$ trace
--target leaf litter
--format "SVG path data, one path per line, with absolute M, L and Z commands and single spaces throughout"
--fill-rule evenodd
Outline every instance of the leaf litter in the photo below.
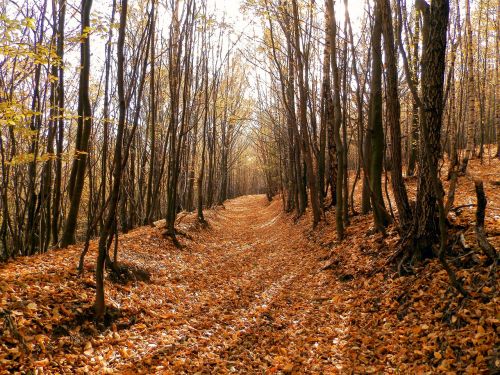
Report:
M 466 288 L 473 293 L 473 298 L 465 299 L 457 296 L 437 260 L 429 260 L 416 267 L 413 275 L 398 277 L 393 267 L 384 264 L 397 247 L 399 238 L 395 228 L 389 228 L 386 236 L 372 233 L 370 215 L 353 216 L 344 241 L 338 243 L 333 228 L 334 212 L 327 212 L 326 219 L 315 231 L 310 230 L 310 212 L 298 221 L 282 212 L 279 197 L 269 204 L 264 196 L 246 196 L 227 201 L 225 207 L 205 211 L 209 227 L 198 226 L 194 214 L 183 215 L 178 227 L 189 236 L 179 238 L 184 248 L 179 249 L 161 235 L 161 228 L 141 227 L 119 237 L 119 262 L 143 271 L 149 277 L 106 283 L 107 315 L 103 325 L 96 325 L 92 318 L 92 305 L 95 291 L 94 272 L 97 243 L 92 241 L 81 278 L 76 271 L 81 245 L 15 260 L 0 267 L 0 373 L 73 374 L 96 373 L 150 374 L 205 373 L 337 373 L 341 374 L 362 373 L 494 373 L 500 370 L 499 345 L 498 276 L 477 247 L 473 232 L 474 208 L 468 207 L 451 215 L 452 222 L 461 228 L 468 249 L 452 250 L 449 256 Z M 490 241 L 497 249 L 500 243 L 500 205 L 498 188 L 493 183 L 500 174 L 497 161 L 493 168 L 472 163 L 472 171 L 485 180 L 488 200 L 486 227 Z M 474 187 L 471 177 L 460 177 L 456 206 L 474 203 Z

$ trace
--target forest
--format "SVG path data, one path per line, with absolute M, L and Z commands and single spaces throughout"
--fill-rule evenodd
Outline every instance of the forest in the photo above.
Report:
M 499 4 L 493 0 L 0 0 L 0 374 L 202 373 L 331 374 L 400 373 L 492 374 L 500 372 L 499 331 L 500 163 Z

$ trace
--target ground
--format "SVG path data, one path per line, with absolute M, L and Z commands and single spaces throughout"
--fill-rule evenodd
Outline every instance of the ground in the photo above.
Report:
M 82 245 L 27 258 L 21 258 L 0 266 L 0 323 L 5 329 L 0 335 L 0 373 L 109 373 L 298 373 L 492 373 L 499 371 L 498 336 L 499 313 L 496 275 L 475 244 L 473 227 L 474 207 L 467 207 L 453 214 L 452 219 L 462 230 L 468 249 L 453 248 L 449 259 L 473 297 L 465 299 L 456 294 L 440 264 L 432 259 L 418 266 L 412 276 L 398 277 L 392 265 L 385 264 L 398 246 L 398 234 L 390 227 L 386 237 L 371 232 L 371 216 L 355 215 L 347 229 L 347 239 L 338 243 L 334 233 L 334 213 L 330 211 L 317 229 L 311 230 L 309 213 L 298 221 L 290 214 L 283 213 L 279 195 L 270 204 L 264 196 L 245 196 L 225 202 L 225 206 L 206 211 L 208 227 L 198 226 L 192 214 L 179 214 L 178 228 L 187 235 L 179 237 L 183 246 L 180 250 L 162 236 L 162 228 L 142 227 L 120 236 L 118 257 L 120 262 L 145 271 L 144 281 L 106 282 L 108 313 L 105 324 L 96 326 L 91 315 L 95 290 L 94 271 L 97 244 L 92 241 L 82 277 L 75 271 Z M 498 160 L 488 167 L 472 162 L 471 171 L 484 179 L 488 199 L 486 230 L 491 242 L 498 248 L 500 212 L 498 197 Z M 460 178 L 456 205 L 475 203 L 471 176 Z

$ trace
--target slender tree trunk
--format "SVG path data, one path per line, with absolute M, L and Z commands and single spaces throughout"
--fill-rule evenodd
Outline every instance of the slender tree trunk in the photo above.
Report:
M 294 55 L 290 38 L 289 36 L 287 39 L 287 59 L 288 67 L 286 96 L 287 110 L 287 126 L 292 129 L 293 139 L 294 166 L 293 164 L 295 180 L 294 184 L 296 188 L 296 211 L 297 217 L 303 216 L 307 203 L 307 194 L 303 180 L 303 172 L 301 166 L 302 155 L 300 134 L 298 128 L 295 106 L 295 78 Z
M 113 122 L 110 118 L 109 104 L 110 96 L 109 90 L 110 82 L 111 58 L 112 48 L 113 28 L 110 27 L 107 40 L 105 62 L 105 87 L 104 92 L 103 115 L 103 139 L 102 150 L 101 173 L 101 184 L 100 189 L 101 207 L 105 207 L 106 197 L 107 167 L 109 162 L 108 158 L 109 138 L 109 125 Z M 116 0 L 113 0 L 111 20 L 111 24 L 114 23 L 116 8 Z M 102 228 L 102 218 L 100 224 Z
M 122 162 L 122 150 L 124 135 L 126 115 L 126 104 L 124 82 L 124 67 L 125 63 L 124 55 L 125 33 L 127 16 L 128 0 L 121 0 L 120 23 L 118 34 L 117 53 L 117 84 L 119 103 L 119 115 L 113 164 L 113 184 L 110 196 L 110 201 L 107 215 L 100 233 L 98 255 L 96 265 L 96 288 L 95 311 L 97 319 L 103 319 L 105 311 L 104 280 L 104 268 L 107 252 L 107 246 L 109 237 L 112 233 L 113 226 L 116 221 L 116 210 L 118 205 L 123 167 Z M 115 237 L 115 241 L 119 240 Z
M 339 240 L 342 240 L 344 236 L 344 219 L 343 210 L 346 209 L 343 205 L 344 201 L 343 196 L 344 172 L 344 163 L 343 158 L 344 154 L 343 147 L 340 135 L 340 131 L 342 118 L 340 98 L 340 81 L 337 61 L 336 44 L 337 27 L 335 19 L 335 14 L 332 0 L 327 0 L 326 7 L 326 12 L 329 13 L 331 22 L 330 43 L 332 47 L 331 60 L 331 66 L 334 82 L 334 132 L 333 136 L 335 144 L 336 150 L 337 165 L 338 169 L 337 173 L 336 190 L 336 226 L 337 236 Z
M 398 77 L 396 61 L 396 51 L 394 41 L 391 12 L 389 0 L 380 0 L 381 4 L 382 20 L 384 40 L 385 60 L 387 75 L 387 120 L 391 136 L 391 156 L 392 160 L 391 177 L 392 188 L 398 210 L 400 225 L 406 231 L 411 221 L 411 210 L 408 199 L 405 185 L 402 174 L 401 136 L 400 113 L 400 107 L 398 89 Z
M 45 161 L 42 174 L 42 178 L 40 190 L 41 208 L 40 242 L 40 251 L 43 252 L 47 251 L 50 241 L 51 232 L 52 198 L 51 189 L 53 182 L 53 178 L 52 157 L 49 160 Z M 58 100 L 57 95 L 57 83 L 53 81 L 50 85 L 50 96 L 49 101 L 50 105 L 49 118 L 49 127 L 47 140 L 46 153 L 51 156 L 54 155 L 54 142 L 57 129 Z M 57 43 L 58 35 L 57 10 L 54 6 L 53 13 L 53 45 Z M 52 62 L 51 73 L 55 78 L 58 74 L 58 64 L 61 62 L 57 61 Z M 57 45 L 56 47 L 56 55 L 57 53 Z
M 383 163 L 385 148 L 385 139 L 383 130 L 382 115 L 382 51 L 381 47 L 382 27 L 382 16 L 380 4 L 376 2 L 375 7 L 374 22 L 371 42 L 372 46 L 371 82 L 368 115 L 368 127 L 366 137 L 370 138 L 371 150 L 369 176 L 369 186 L 375 226 L 379 231 L 384 231 L 384 229 L 391 221 L 390 216 L 385 207 L 382 191 L 382 181 Z
M 82 68 L 80 72 L 78 115 L 78 133 L 75 150 L 75 159 L 72 167 L 69 191 L 71 199 L 69 212 L 66 221 L 62 238 L 61 246 L 65 247 L 76 242 L 76 233 L 78 217 L 83 189 L 85 180 L 85 173 L 90 134 L 92 126 L 92 117 L 89 93 L 90 69 L 90 38 L 88 34 L 88 29 L 90 26 L 90 11 L 92 4 L 92 0 L 82 0 L 82 21 L 81 32 L 85 39 L 81 44 L 81 62 Z
M 57 106 L 58 124 L 56 140 L 56 163 L 54 182 L 54 194 L 52 208 L 52 221 L 51 225 L 52 233 L 52 244 L 55 245 L 59 242 L 59 224 L 61 204 L 62 168 L 62 156 L 64 144 L 64 107 L 65 103 L 64 78 L 64 31 L 66 7 L 66 0 L 59 0 L 58 11 L 58 27 L 57 54 L 60 59 L 60 63 L 58 69 L 57 98 Z
M 307 101 L 308 101 L 306 85 L 304 81 L 304 64 L 302 51 L 300 49 L 299 18 L 297 0 L 292 0 L 293 16 L 296 57 L 299 88 L 299 113 L 301 129 L 301 137 L 302 135 L 301 145 L 306 166 L 307 180 L 310 191 L 310 197 L 313 216 L 313 227 L 315 227 L 319 222 L 321 218 L 321 209 L 318 196 L 317 178 L 314 175 L 313 163 L 310 140 L 307 121 Z
M 418 157 L 419 133 L 418 129 L 419 125 L 418 108 L 417 104 L 413 98 L 412 103 L 412 115 L 411 128 L 410 151 L 407 173 L 408 176 L 413 176 L 415 172 L 416 164 Z M 419 12 L 415 9 L 415 15 L 413 41 L 412 45 L 413 49 L 412 60 L 412 79 L 416 87 L 418 87 L 419 50 L 420 28 L 420 17 Z
M 156 126 L 157 112 L 155 88 L 155 20 L 156 22 L 155 13 L 155 3 L 153 0 L 152 7 L 152 31 L 150 46 L 151 61 L 150 74 L 150 120 L 150 158 L 148 179 L 146 197 L 146 205 L 145 224 L 151 224 L 153 220 L 153 181 L 156 174 L 156 167 L 157 163 L 156 156 Z
M 474 146 L 475 144 L 475 125 L 476 121 L 475 116 L 475 104 L 474 63 L 472 43 L 472 32 L 470 4 L 470 0 L 465 0 L 466 8 L 466 55 L 467 81 L 467 98 L 468 102 L 466 119 L 467 123 L 466 140 L 466 150 L 460 169 L 460 173 L 466 173 L 469 160 L 474 156 L 475 152 Z
M 204 108 L 203 121 L 202 144 L 201 157 L 200 168 L 197 180 L 197 215 L 199 223 L 205 223 L 203 212 L 203 187 L 205 170 L 206 154 L 206 143 L 208 123 L 209 109 L 209 90 L 208 79 L 209 81 L 208 72 L 208 57 L 205 52 L 203 59 L 204 71 Z M 215 85 L 215 82 L 212 83 Z

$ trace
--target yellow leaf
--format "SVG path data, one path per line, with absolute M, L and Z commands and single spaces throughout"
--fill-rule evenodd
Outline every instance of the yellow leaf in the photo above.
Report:
M 24 21 L 25 21 L 26 26 L 31 29 L 34 30 L 36 29 L 35 22 L 35 20 L 36 19 L 27 17 Z
M 93 352 L 94 350 L 90 341 L 87 341 L 84 348 L 84 354 L 88 356 L 90 356 Z
M 38 367 L 43 367 L 49 364 L 49 360 L 50 359 L 46 358 L 45 359 L 37 361 L 34 362 L 35 366 Z
M 293 364 L 291 363 L 289 363 L 285 365 L 282 369 L 282 370 L 285 374 L 290 373 L 293 371 Z
M 37 335 L 36 334 L 35 339 L 37 342 L 37 343 L 41 344 L 44 343 L 44 342 L 46 338 L 46 336 L 42 335 Z
M 119 349 L 119 352 L 122 358 L 127 359 L 129 356 L 129 354 L 126 348 L 124 347 L 123 347 Z
M 36 310 L 37 308 L 37 304 L 34 302 L 32 302 L 28 304 L 27 307 L 30 310 Z

